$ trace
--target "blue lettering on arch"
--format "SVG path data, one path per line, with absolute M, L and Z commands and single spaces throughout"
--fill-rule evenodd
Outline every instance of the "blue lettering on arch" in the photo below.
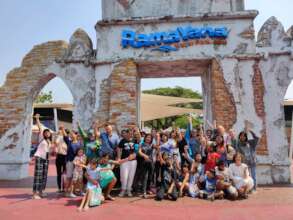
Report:
M 137 34 L 135 31 L 127 29 L 122 30 L 121 44 L 124 49 L 130 47 L 135 48 L 139 48 L 155 46 L 160 46 L 170 44 L 177 43 L 181 41 L 186 41 L 194 39 L 208 38 L 219 38 L 224 39 L 228 37 L 229 32 L 226 27 L 218 27 L 214 28 L 209 26 L 203 27 L 194 27 L 189 26 L 185 27 L 179 27 L 173 30 L 166 32 L 156 32 L 148 34 Z M 168 47 L 162 47 L 161 51 L 165 50 L 174 51 Z

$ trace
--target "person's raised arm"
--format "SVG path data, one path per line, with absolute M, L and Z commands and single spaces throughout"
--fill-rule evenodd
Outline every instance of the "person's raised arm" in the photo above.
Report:
M 98 119 L 93 125 L 94 134 L 97 140 L 98 139 L 99 139 L 101 134 L 100 131 L 100 129 L 106 124 L 104 123 L 99 123 Z
M 43 128 L 42 127 L 40 120 L 40 114 L 36 114 L 35 116 L 36 122 L 36 124 L 40 133 L 42 133 Z
M 245 121 L 245 131 L 248 137 L 248 143 L 252 146 L 250 147 L 256 148 L 257 145 L 259 140 L 259 136 L 258 138 L 256 135 L 251 129 L 250 123 L 247 121 Z
M 88 138 L 87 134 L 85 132 L 81 127 L 79 122 L 77 122 L 78 129 L 79 133 L 84 140 Z
M 121 134 L 119 129 L 116 123 L 111 123 L 115 130 L 118 136 L 122 135 Z
M 193 160 L 188 153 L 185 152 L 182 154 L 185 159 L 190 163 L 193 163 L 194 162 L 194 158 Z

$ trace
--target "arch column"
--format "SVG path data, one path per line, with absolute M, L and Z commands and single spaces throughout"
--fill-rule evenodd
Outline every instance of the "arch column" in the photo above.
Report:
M 60 41 L 56 41 L 40 45 L 35 47 L 23 60 L 21 67 L 13 70 L 7 75 L 6 82 L 0 89 L 0 173 L 1 178 L 10 179 L 18 179 L 26 177 L 28 174 L 29 154 L 31 143 L 32 107 L 32 104 L 34 99 L 37 95 L 42 87 L 50 80 L 56 76 L 53 74 L 44 74 L 46 68 L 54 62 L 56 58 L 63 54 L 67 47 L 67 43 Z

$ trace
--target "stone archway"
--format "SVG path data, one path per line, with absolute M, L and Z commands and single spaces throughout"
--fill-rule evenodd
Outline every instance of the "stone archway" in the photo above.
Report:
M 56 58 L 61 56 L 64 53 L 68 46 L 67 42 L 57 41 L 35 46 L 30 53 L 26 55 L 22 62 L 21 67 L 13 70 L 8 74 L 4 85 L 0 89 L 0 110 L 0 148 L 1 152 L 0 157 L 0 175 L 8 179 L 18 179 L 26 176 L 29 156 L 29 151 L 32 119 L 31 118 L 33 101 L 46 83 L 56 76 L 51 73 L 47 73 L 46 68 L 53 64 Z
M 93 120 L 93 114 L 95 106 L 95 78 L 94 69 L 85 64 L 87 56 L 91 56 L 92 51 L 92 44 L 86 33 L 79 29 L 73 34 L 70 40 L 70 44 L 63 41 L 54 41 L 36 46 L 26 55 L 22 62 L 21 67 L 15 69 L 8 73 L 5 84 L 0 89 L 0 166 L 0 174 L 1 178 L 10 179 L 18 179 L 26 177 L 28 173 L 29 154 L 31 142 L 32 110 L 33 102 L 43 87 L 53 78 L 58 77 L 65 83 L 71 92 L 74 100 L 73 121 L 79 121 L 84 128 L 89 128 Z M 66 59 L 77 59 L 80 61 L 71 65 L 65 65 Z

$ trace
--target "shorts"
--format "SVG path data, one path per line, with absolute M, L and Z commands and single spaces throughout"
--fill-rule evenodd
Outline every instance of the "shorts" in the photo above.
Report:
M 66 178 L 70 179 L 73 178 L 74 165 L 73 162 L 69 161 L 66 163 Z
M 73 176 L 73 181 L 75 182 L 79 181 L 83 181 L 83 170 L 79 171 L 81 170 L 78 170 L 74 169 Z

